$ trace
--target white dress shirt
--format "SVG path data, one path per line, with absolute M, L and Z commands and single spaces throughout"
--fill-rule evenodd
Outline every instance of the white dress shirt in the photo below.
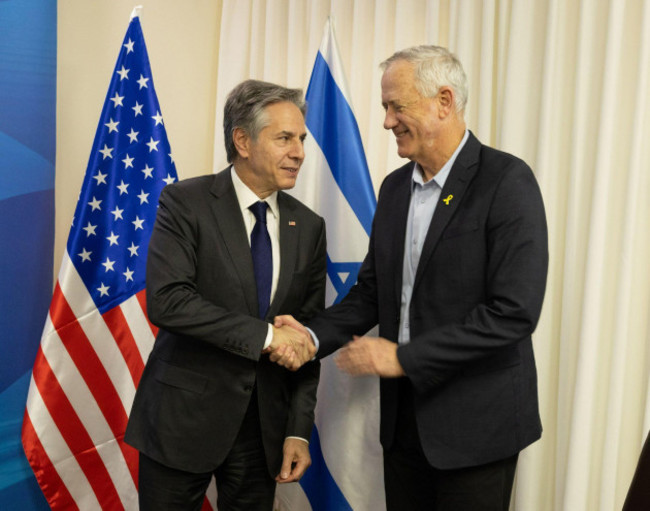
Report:
M 277 286 L 279 276 L 280 266 L 279 231 L 279 209 L 277 201 L 277 190 L 262 201 L 268 203 L 267 214 L 267 229 L 271 240 L 272 260 L 272 285 L 271 290 L 270 303 L 272 302 Z M 231 168 L 231 175 L 235 191 L 244 222 L 248 240 L 250 246 L 250 237 L 256 221 L 254 214 L 248 208 L 253 204 L 261 200 L 238 176 L 233 165 Z M 273 335 L 272 325 L 269 324 L 267 336 L 265 341 L 264 348 L 267 348 L 271 343 Z

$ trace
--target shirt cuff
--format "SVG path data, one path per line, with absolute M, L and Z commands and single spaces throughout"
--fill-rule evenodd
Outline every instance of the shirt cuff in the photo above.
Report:
M 269 324 L 268 326 L 268 330 L 265 342 L 263 348 L 264 349 L 268 348 L 270 345 L 272 341 L 273 337 L 273 325 Z
M 305 327 L 309 332 L 311 336 L 313 341 L 316 348 L 316 353 L 318 352 L 319 348 L 319 341 L 317 336 L 316 335 L 310 328 L 306 327 Z
M 301 437 L 295 436 L 287 436 L 286 439 L 297 439 L 302 441 L 306 443 L 309 445 L 309 441 Z

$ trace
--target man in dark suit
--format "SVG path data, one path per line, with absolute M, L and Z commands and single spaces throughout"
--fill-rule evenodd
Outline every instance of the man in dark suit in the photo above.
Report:
M 387 505 L 389 510 L 508 510 L 518 453 L 541 436 L 536 371 L 531 338 L 542 308 L 548 261 L 546 221 L 541 194 L 531 169 L 518 158 L 483 145 L 466 129 L 463 115 L 467 99 L 466 76 L 458 59 L 444 48 L 420 45 L 397 53 L 383 63 L 382 100 L 386 112 L 384 126 L 395 134 L 399 155 L 412 161 L 389 175 L 381 187 L 368 250 L 356 284 L 343 301 L 308 322 L 321 358 L 344 346 L 336 357 L 338 366 L 353 375 L 374 374 L 381 376 L 381 426 Z M 270 358 L 282 364 L 290 348 L 279 348 Z M 378 323 L 380 337 L 353 337 L 362 335 Z M 299 325 L 284 316 L 275 323 Z
M 293 188 L 304 157 L 303 142 L 306 135 L 302 91 L 250 79 L 237 86 L 228 97 L 224 113 L 224 131 L 228 160 L 233 166 L 217 174 L 190 179 L 167 186 L 161 194 L 157 219 L 149 247 L 147 269 L 147 307 L 150 320 L 160 329 L 137 390 L 124 440 L 140 451 L 139 496 L 141 510 L 199 510 L 212 475 L 216 478 L 219 510 L 271 510 L 276 484 L 298 481 L 310 463 L 308 444 L 313 422 L 320 362 L 308 362 L 295 372 L 270 362 L 267 353 L 283 345 L 290 345 L 298 363 L 310 360 L 315 350 L 304 335 L 286 326 L 277 328 L 268 321 L 277 314 L 292 314 L 304 321 L 324 307 L 326 260 L 325 228 L 323 219 L 281 190 Z

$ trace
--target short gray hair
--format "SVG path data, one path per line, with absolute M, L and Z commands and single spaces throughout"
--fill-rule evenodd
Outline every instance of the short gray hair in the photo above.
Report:
M 233 133 L 236 128 L 241 128 L 255 141 L 261 130 L 268 125 L 269 121 L 264 109 L 271 104 L 282 102 L 290 102 L 297 106 L 304 117 L 306 113 L 306 106 L 303 96 L 302 89 L 292 89 L 271 83 L 257 80 L 247 80 L 237 85 L 229 94 L 224 109 L 224 117 L 223 121 L 225 144 L 228 163 L 233 162 L 238 153 L 233 140 Z
M 464 112 L 467 103 L 468 95 L 467 78 L 459 59 L 446 48 L 432 45 L 421 45 L 408 48 L 397 52 L 380 64 L 380 68 L 384 71 L 393 63 L 397 61 L 406 61 L 415 65 L 415 87 L 423 97 L 434 97 L 443 85 L 453 88 L 456 98 L 455 110 L 459 113 Z

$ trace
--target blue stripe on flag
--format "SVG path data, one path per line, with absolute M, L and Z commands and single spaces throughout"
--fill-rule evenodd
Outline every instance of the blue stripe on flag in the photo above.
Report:
M 358 128 L 353 112 L 337 85 L 323 56 L 318 52 L 306 96 L 308 107 L 306 122 L 308 128 L 323 152 L 335 179 L 340 189 L 368 235 L 370 235 L 372 221 L 376 205 L 376 201 Z
M 352 509 L 334 480 L 324 460 L 317 428 L 315 426 L 313 429 L 309 447 L 312 460 L 312 464 L 301 479 L 300 484 L 308 498 L 313 511 L 326 511 L 330 510 L 345 511 L 352 511 Z

